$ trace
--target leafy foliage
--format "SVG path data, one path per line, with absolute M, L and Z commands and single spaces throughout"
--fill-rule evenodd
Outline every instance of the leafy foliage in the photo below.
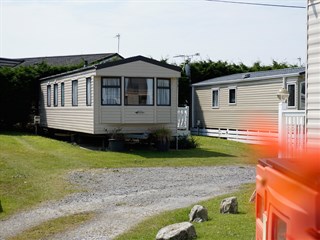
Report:
M 178 148 L 181 149 L 190 149 L 199 147 L 199 143 L 197 142 L 196 138 L 190 135 L 185 135 L 183 136 L 179 136 L 178 141 Z M 175 148 L 176 144 L 176 141 L 174 140 L 169 144 L 171 144 L 171 148 Z
M 16 125 L 25 126 L 30 120 L 30 115 L 38 113 L 38 107 L 40 86 L 39 79 L 41 78 L 79 68 L 84 64 L 73 66 L 50 66 L 44 62 L 40 64 L 32 66 L 20 66 L 12 68 L 6 67 L 0 67 L 0 106 L 1 110 L 0 121 L 0 129 L 9 129 Z

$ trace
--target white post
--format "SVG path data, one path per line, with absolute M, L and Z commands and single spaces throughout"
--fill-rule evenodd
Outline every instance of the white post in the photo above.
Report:
M 281 102 L 279 103 L 278 114 L 278 143 L 279 147 L 278 158 L 280 158 L 284 157 L 284 153 L 281 152 L 281 148 L 282 150 L 285 143 L 285 137 L 287 136 L 284 136 L 285 131 L 284 127 L 285 128 L 284 120 L 285 120 L 283 116 L 283 111 L 287 109 L 287 103 L 283 102 Z
M 192 86 L 192 90 L 191 103 L 191 123 L 190 130 L 195 127 L 195 115 L 194 117 L 195 113 L 194 109 L 195 107 L 195 90 L 194 86 Z
M 189 129 L 189 117 L 190 115 L 189 110 L 189 106 L 186 106 L 185 109 L 185 113 L 186 117 L 185 115 L 186 119 L 186 131 L 190 130 Z

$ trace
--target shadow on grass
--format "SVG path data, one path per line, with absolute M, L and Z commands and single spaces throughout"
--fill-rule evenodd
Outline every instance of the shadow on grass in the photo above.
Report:
M 126 150 L 120 153 L 136 155 L 145 158 L 163 158 L 202 158 L 200 159 L 207 158 L 221 157 L 230 158 L 234 158 L 238 156 L 232 155 L 203 148 L 185 149 L 179 150 L 171 149 L 167 152 L 159 151 L 149 144 L 126 144 Z M 89 142 L 85 141 L 77 146 L 94 151 L 102 151 L 102 145 L 100 140 L 90 138 L 92 139 Z M 0 131 L 0 135 L 19 136 L 37 136 L 28 132 L 4 131 Z M 59 141 L 71 143 L 68 138 L 59 139 L 58 137 L 49 137 L 49 139 L 53 139 Z M 48 137 L 46 136 L 40 135 L 43 137 Z
M 155 150 L 132 150 L 127 152 L 131 154 L 137 155 L 144 158 L 202 158 L 223 157 L 228 157 L 228 158 L 232 157 L 236 157 L 236 156 L 219 152 L 211 151 L 205 149 L 197 148 L 198 149 L 178 150 L 171 150 L 167 152 L 163 152 Z

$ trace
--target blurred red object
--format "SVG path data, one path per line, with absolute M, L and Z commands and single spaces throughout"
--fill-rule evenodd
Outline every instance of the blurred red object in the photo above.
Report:
M 294 154 L 294 158 L 287 159 L 285 158 L 277 158 L 261 159 L 257 165 L 256 180 L 256 239 L 261 240 L 279 240 L 286 239 L 291 240 L 295 239 L 299 240 L 320 239 L 320 153 L 319 149 L 299 151 Z M 276 150 L 283 151 L 277 143 L 270 143 L 265 150 L 269 149 L 269 153 L 275 154 Z

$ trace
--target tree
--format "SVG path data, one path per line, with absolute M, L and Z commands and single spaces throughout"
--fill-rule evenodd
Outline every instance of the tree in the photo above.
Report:
M 18 125 L 24 128 L 29 121 L 30 123 L 30 116 L 34 114 L 38 114 L 38 107 L 40 86 L 39 79 L 48 76 L 72 70 L 84 66 L 81 64 L 74 66 L 51 66 L 43 62 L 40 64 L 32 66 L 20 66 L 12 68 L 6 67 L 0 67 L 0 107 L 1 111 L 0 120 L 0 129 L 4 130 L 8 130 Z

